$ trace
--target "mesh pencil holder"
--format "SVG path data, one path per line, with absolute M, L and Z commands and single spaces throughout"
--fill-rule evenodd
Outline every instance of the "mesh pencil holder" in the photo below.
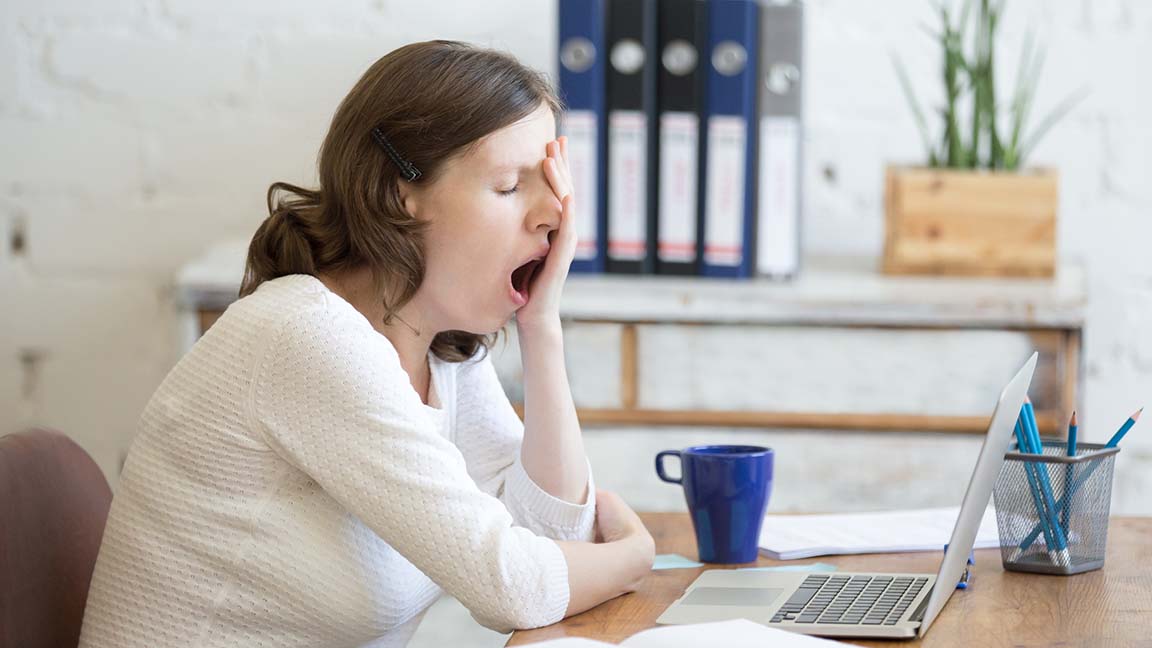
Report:
M 1075 456 L 1066 456 L 1066 445 L 1062 440 L 1046 439 L 1042 441 L 1043 455 L 1020 453 L 1014 445 L 1007 454 L 994 489 L 994 496 L 1003 565 L 1006 570 L 1065 575 L 1100 569 L 1104 563 L 1115 457 L 1120 448 L 1086 443 L 1079 445 Z

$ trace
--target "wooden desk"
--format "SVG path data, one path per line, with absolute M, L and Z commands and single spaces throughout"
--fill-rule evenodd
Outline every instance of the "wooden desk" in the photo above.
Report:
M 1103 570 L 1067 577 L 1024 574 L 1003 571 L 998 550 L 977 550 L 971 589 L 956 592 L 922 641 L 910 642 L 847 640 L 860 646 L 976 646 L 1061 645 L 1065 646 L 1152 645 L 1152 518 L 1113 518 L 1109 530 L 1107 562 Z M 553 638 L 576 636 L 617 643 L 635 633 L 654 626 L 654 621 L 705 568 L 654 571 L 637 591 L 549 627 L 513 633 L 508 645 L 522 645 Z M 835 564 L 842 571 L 936 572 L 941 555 L 932 553 L 823 557 L 815 560 Z M 648 513 L 641 516 L 656 540 L 657 553 L 676 553 L 695 558 L 695 544 L 689 519 L 684 513 Z M 761 558 L 758 565 L 772 565 L 780 562 Z

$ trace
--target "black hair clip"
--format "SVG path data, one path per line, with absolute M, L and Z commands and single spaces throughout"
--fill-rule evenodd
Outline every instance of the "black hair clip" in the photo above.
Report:
M 382 131 L 379 127 L 374 127 L 371 132 L 373 137 L 380 145 L 397 166 L 404 177 L 411 183 L 421 177 L 421 172 L 413 165 L 402 157 L 391 144 L 384 135 Z

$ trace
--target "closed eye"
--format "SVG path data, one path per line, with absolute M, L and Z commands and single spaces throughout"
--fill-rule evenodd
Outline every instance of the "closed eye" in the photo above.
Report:
M 518 191 L 519 185 L 516 185 L 509 189 L 505 190 L 498 190 L 498 193 L 503 196 L 510 196 Z

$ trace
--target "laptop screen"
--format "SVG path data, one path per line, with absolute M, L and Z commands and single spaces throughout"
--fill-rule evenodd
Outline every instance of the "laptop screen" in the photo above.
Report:
M 928 603 L 920 630 L 921 636 L 926 631 L 952 594 L 964 570 L 995 483 L 1010 445 L 1015 422 L 1023 405 L 1037 361 L 1038 354 L 1034 353 L 1003 390 L 993 413 L 986 437 L 963 500 L 960 512 Z

